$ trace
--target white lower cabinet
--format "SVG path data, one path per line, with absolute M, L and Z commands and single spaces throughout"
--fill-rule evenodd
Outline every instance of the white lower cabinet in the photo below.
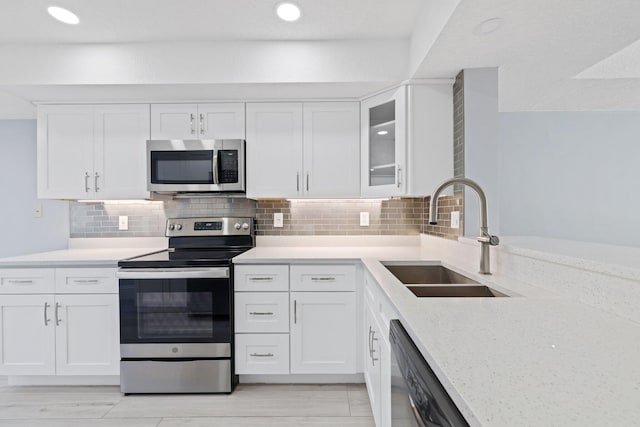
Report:
M 235 337 L 235 352 L 236 374 L 289 374 L 289 334 L 237 334 Z
M 376 427 L 391 427 L 391 351 L 388 339 L 389 329 L 389 320 L 398 316 L 395 312 L 379 287 L 369 275 L 365 273 L 364 286 L 364 311 L 365 327 L 362 335 L 365 340 L 364 354 L 365 362 L 364 375 Z
M 291 292 L 291 373 L 301 373 L 350 374 L 356 372 L 356 297 L 354 292 Z
M 119 375 L 119 306 L 117 293 L 104 294 L 90 293 L 92 289 L 104 289 L 113 285 L 112 278 L 115 279 L 115 269 L 4 269 L 1 274 L 11 286 L 0 293 L 0 375 Z M 64 284 L 62 292 L 82 288 L 86 294 L 40 293 L 42 289 L 54 289 L 57 285 Z M 25 294 L 16 294 L 14 288 L 19 285 Z
M 0 375 L 49 375 L 55 373 L 55 328 L 53 318 L 53 311 L 54 299 L 52 295 L 0 295 Z
M 356 287 L 357 267 L 353 265 L 239 265 L 234 268 L 235 300 L 234 304 L 235 336 L 235 362 L 237 374 L 356 374 L 359 367 L 357 333 L 358 326 Z

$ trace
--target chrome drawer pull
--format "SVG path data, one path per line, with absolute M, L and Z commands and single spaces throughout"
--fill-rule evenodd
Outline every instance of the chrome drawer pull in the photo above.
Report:
M 253 353 L 249 355 L 252 357 L 272 357 L 275 355 L 272 353 Z
M 25 284 L 34 284 L 34 282 L 35 281 L 31 280 L 12 279 L 7 281 L 7 282 L 11 284 L 16 284 L 20 285 Z
M 337 279 L 334 277 L 312 277 L 311 280 L 314 281 L 334 281 Z
M 95 283 L 99 283 L 99 280 L 97 279 L 74 279 L 73 282 L 74 283 L 82 284 Z
M 248 314 L 252 315 L 263 316 L 271 316 L 275 314 L 272 312 L 251 312 Z
M 254 281 L 273 281 L 273 277 L 250 277 L 249 280 Z

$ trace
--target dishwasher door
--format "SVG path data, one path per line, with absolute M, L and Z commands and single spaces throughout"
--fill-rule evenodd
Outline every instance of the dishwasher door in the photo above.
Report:
M 468 427 L 468 424 L 443 387 L 399 321 L 394 319 L 390 322 L 391 368 L 391 398 L 392 404 L 391 415 L 393 427 Z

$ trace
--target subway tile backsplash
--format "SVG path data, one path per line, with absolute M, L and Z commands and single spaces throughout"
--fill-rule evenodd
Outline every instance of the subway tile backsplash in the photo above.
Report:
M 256 235 L 413 235 L 423 232 L 446 238 L 457 238 L 457 231 L 449 228 L 451 210 L 457 210 L 460 202 L 454 195 L 440 199 L 439 215 L 440 223 L 436 226 L 428 226 L 429 198 L 408 198 L 384 200 L 355 199 L 351 200 L 295 200 L 273 199 L 256 201 L 242 198 L 202 198 L 180 199 L 157 202 L 94 202 L 90 203 L 70 202 L 70 238 L 120 237 L 151 237 L 164 236 L 166 218 L 175 217 L 219 216 L 247 216 L 256 218 Z M 273 214 L 278 212 L 284 213 L 284 228 L 273 228 Z M 129 230 L 118 230 L 118 218 L 121 214 L 128 216 Z M 370 214 L 369 227 L 359 226 L 360 212 L 366 212 Z

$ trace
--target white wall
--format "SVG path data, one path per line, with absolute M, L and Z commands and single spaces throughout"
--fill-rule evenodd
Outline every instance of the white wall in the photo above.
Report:
M 0 257 L 17 255 L 66 248 L 69 234 L 69 213 L 68 202 L 41 200 L 36 199 L 36 120 L 0 120 L 0 223 L 2 227 L 0 234 Z M 42 204 L 43 214 L 42 218 L 34 218 L 33 212 L 37 204 Z
M 640 112 L 551 112 L 547 113 L 499 113 L 500 145 L 502 155 L 500 227 L 504 235 L 529 235 L 640 247 Z
M 464 86 L 465 176 L 477 182 L 484 191 L 487 199 L 489 233 L 494 234 L 500 234 L 500 211 L 499 207 L 501 195 L 499 186 L 500 160 L 498 137 L 498 68 L 480 68 L 464 70 Z M 466 188 L 464 213 L 465 223 L 465 235 L 471 237 L 477 237 L 479 233 L 479 207 L 478 198 L 474 190 Z

